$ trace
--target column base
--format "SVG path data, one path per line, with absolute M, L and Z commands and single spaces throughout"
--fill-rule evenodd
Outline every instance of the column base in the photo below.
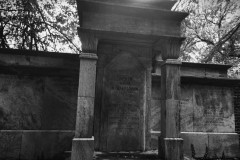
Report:
M 94 139 L 93 137 L 91 138 L 74 138 L 72 141 L 72 147 L 71 160 L 91 160 L 93 159 L 94 151 Z
M 163 138 L 159 137 L 159 157 L 166 160 L 182 160 L 184 159 L 183 154 L 183 139 L 181 138 Z

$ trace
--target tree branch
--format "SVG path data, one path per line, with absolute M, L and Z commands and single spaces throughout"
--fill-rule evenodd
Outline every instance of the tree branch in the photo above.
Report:
M 240 22 L 236 25 L 234 26 L 236 27 L 234 27 L 221 38 L 211 50 L 207 56 L 202 60 L 203 63 L 207 63 L 207 62 L 211 61 L 215 54 L 223 44 L 229 40 L 237 31 L 240 27 Z
M 198 35 L 196 33 L 196 37 L 203 42 L 204 42 L 210 45 L 215 45 L 214 42 L 207 39 L 202 38 Z

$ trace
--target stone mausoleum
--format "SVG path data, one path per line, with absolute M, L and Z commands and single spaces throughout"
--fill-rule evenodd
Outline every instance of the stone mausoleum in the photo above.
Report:
M 129 157 L 133 155 L 151 156 L 169 160 L 181 160 L 184 156 L 191 157 L 191 143 L 194 147 L 197 157 L 204 157 L 206 145 L 209 149 L 208 157 L 221 156 L 224 151 L 225 157 L 240 157 L 239 145 L 240 121 L 240 80 L 227 78 L 227 70 L 232 66 L 226 65 L 190 63 L 178 61 L 181 42 L 185 39 L 180 36 L 180 23 L 188 14 L 170 11 L 176 1 L 158 0 L 77 0 L 80 26 L 78 32 L 82 42 L 82 54 L 51 53 L 32 51 L 0 49 L 0 159 L 40 160 L 47 159 L 57 159 L 86 160 L 103 155 L 113 157 L 123 153 Z M 152 151 L 158 149 L 158 156 Z

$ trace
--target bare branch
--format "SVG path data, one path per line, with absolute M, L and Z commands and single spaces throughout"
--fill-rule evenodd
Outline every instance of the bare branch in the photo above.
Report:
M 202 61 L 202 62 L 206 63 L 210 61 L 211 61 L 215 54 L 223 44 L 227 42 L 237 31 L 240 27 L 240 22 L 228 32 L 219 40 L 209 53 Z
M 209 45 L 215 45 L 214 42 L 208 39 L 201 38 L 200 36 L 196 34 L 196 37 L 203 42 L 207 43 Z

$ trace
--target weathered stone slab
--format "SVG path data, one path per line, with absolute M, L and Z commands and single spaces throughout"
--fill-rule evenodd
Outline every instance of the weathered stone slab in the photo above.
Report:
M 206 71 L 205 76 L 208 77 L 227 77 L 226 74 L 227 76 L 227 72 L 223 70 L 220 70 L 216 71 L 216 69 L 206 69 Z
M 212 134 L 208 134 L 209 142 L 209 149 L 210 151 L 209 156 L 214 157 L 215 155 L 215 154 L 219 157 L 221 157 L 223 152 L 224 152 L 225 156 L 228 157 L 240 157 L 239 135 L 235 133 L 214 133 Z
M 239 137 L 240 136 L 235 133 L 211 133 L 191 132 L 183 132 L 182 131 L 181 136 L 184 140 L 184 146 L 183 144 L 184 151 L 184 155 L 188 157 L 192 157 L 191 148 L 191 144 L 193 144 L 195 150 L 196 156 L 197 157 L 203 157 L 206 152 L 206 147 L 208 147 L 209 151 L 207 156 L 210 158 L 214 158 L 216 154 L 219 157 L 221 157 L 224 150 L 225 157 L 239 157 Z
M 195 150 L 196 156 L 197 157 L 203 157 L 205 153 L 205 150 L 206 146 L 209 146 L 208 141 L 208 135 L 207 133 L 195 132 L 181 132 L 180 137 L 181 135 L 181 139 L 182 137 L 184 141 L 183 145 L 184 155 L 190 157 L 192 156 L 191 148 L 191 144 L 193 144 Z
M 55 151 L 53 152 L 55 153 L 53 157 L 56 157 L 56 159 L 58 155 L 59 158 L 57 159 L 60 159 L 67 156 L 66 154 L 67 150 L 68 152 L 71 151 L 72 144 L 72 140 L 75 134 L 74 130 L 72 131 L 60 131 L 58 134 L 57 141 L 58 142 L 54 144 L 56 145 L 54 148 Z
M 94 138 L 74 138 L 72 142 L 72 151 L 71 160 L 91 160 L 93 159 L 94 151 Z
M 0 159 L 19 159 L 20 157 L 21 148 L 22 136 L 22 132 L 20 131 L 0 131 Z
M 181 132 L 193 132 L 193 121 L 194 121 L 193 117 L 194 112 L 193 107 L 193 97 L 192 99 L 193 92 L 192 88 L 186 85 L 182 86 L 181 87 L 181 93 L 180 110 L 180 128 Z
M 187 62 L 182 62 L 181 71 L 181 76 L 184 77 L 188 77 L 211 78 L 220 78 L 227 77 L 227 70 L 232 67 L 230 66 L 232 65 L 228 65 L 210 64 L 195 63 Z M 160 58 L 156 63 L 155 67 L 155 73 L 159 75 L 161 75 L 161 70 L 160 72 L 161 66 L 163 62 Z
M 123 53 L 118 56 L 112 60 L 110 64 L 105 68 L 104 87 L 103 112 L 105 118 L 103 119 L 103 123 L 105 123 L 105 127 L 104 131 L 103 136 L 105 135 L 106 141 L 107 142 L 105 150 L 112 151 L 129 151 L 140 150 L 142 149 L 143 131 L 143 127 L 144 123 L 143 119 L 144 101 L 143 94 L 144 96 L 144 85 L 145 75 L 144 68 L 140 62 L 134 57 L 128 53 Z
M 151 129 L 155 131 L 160 131 L 161 129 L 160 121 L 161 117 L 161 101 L 159 100 L 152 100 L 151 103 L 151 119 L 150 117 L 151 125 Z
M 76 118 L 77 100 L 78 82 L 78 78 L 68 77 L 46 77 L 44 81 L 44 91 L 42 96 L 41 105 L 40 104 L 41 111 L 40 115 L 41 119 L 41 128 L 39 129 L 48 130 L 71 130 L 75 129 Z
M 161 134 L 161 132 L 159 131 L 155 131 L 151 130 L 150 134 L 151 132 L 151 139 L 150 144 L 151 150 L 157 150 L 159 145 L 158 142 L 159 142 L 159 138 Z
M 65 151 L 69 151 L 71 148 L 71 141 L 74 135 L 74 131 L 43 131 L 37 130 L 39 131 L 24 131 L 23 134 L 22 138 L 21 155 L 21 159 L 25 159 L 29 160 L 42 158 L 45 159 L 61 158 L 65 155 L 64 154 Z
M 1 96 L 0 105 L 0 128 L 3 130 L 8 130 L 15 129 L 13 130 L 28 129 L 36 129 L 40 128 L 41 124 L 40 118 L 41 106 L 41 96 L 43 92 L 42 89 L 44 81 L 43 78 L 39 78 L 23 76 L 22 78 L 14 75 L 0 75 L 0 98 Z
M 231 88 L 229 87 L 212 86 L 204 85 L 185 84 L 181 86 L 181 91 L 180 112 L 181 132 L 194 132 L 192 131 L 200 132 L 220 132 L 224 133 L 228 132 L 230 133 L 235 131 L 235 121 L 233 107 L 234 109 L 233 98 L 234 94 Z M 160 85 L 159 87 L 154 84 L 153 85 L 152 100 L 152 104 L 151 109 L 154 116 L 153 112 L 157 110 L 157 107 L 161 106 L 158 101 L 157 93 L 154 90 L 160 89 Z M 151 121 L 151 127 L 156 131 L 153 124 L 157 121 L 158 117 L 154 117 Z
M 26 129 L 30 130 L 49 129 L 49 130 L 54 129 L 56 130 L 61 129 L 65 130 L 68 129 L 74 129 L 75 127 L 76 110 L 77 98 L 77 90 L 78 82 L 75 78 L 71 77 L 48 77 L 26 76 L 21 77 L 13 75 L 0 75 L 0 95 L 1 99 L 0 104 L 0 128 L 6 130 L 19 130 Z
M 223 77 L 227 77 L 227 69 L 230 67 L 227 65 L 223 65 L 207 64 L 194 64 L 186 62 L 184 64 L 183 62 L 183 67 L 181 69 L 181 76 L 199 77 L 219 78 Z
M 181 138 L 164 138 L 165 152 L 165 156 L 164 156 L 166 160 L 183 160 L 183 139 Z
M 199 132 L 234 132 L 235 130 L 234 116 L 233 105 L 233 92 L 231 88 L 224 87 L 206 86 L 194 85 L 193 94 L 194 119 L 193 123 L 194 129 L 194 131 Z
M 150 124 L 151 130 L 157 131 L 160 131 L 161 129 L 160 121 L 161 117 L 161 99 L 160 101 L 161 95 L 161 87 L 159 82 L 152 82 L 152 91 L 151 108 L 151 116 L 150 120 L 151 126 Z
M 82 16 L 83 16 L 84 21 L 81 27 L 90 29 L 95 30 L 100 30 L 118 32 L 127 33 L 131 33 L 147 35 L 172 35 L 179 36 L 179 32 L 180 26 L 178 22 L 170 21 L 159 21 L 159 19 L 148 18 L 128 16 L 128 15 L 107 14 L 99 13 L 83 12 Z
M 51 158 L 50 151 L 51 153 L 52 149 L 53 144 L 51 143 L 56 143 L 57 133 L 49 133 L 25 131 L 26 132 L 23 132 L 21 152 L 21 158 L 24 159 L 38 159 L 42 158 L 44 159 Z
M 0 64 L 4 66 L 17 66 L 21 67 L 22 66 L 26 66 L 36 68 L 34 67 L 49 68 L 53 68 L 72 69 L 77 69 L 79 66 L 79 62 L 80 61 L 76 60 L 77 55 L 75 54 L 67 54 L 61 53 L 61 54 L 54 52 L 56 53 L 43 52 L 35 51 L 19 50 L 7 49 L 5 50 L 1 49 L 0 58 L 1 56 Z
M 201 77 L 205 77 L 205 70 L 206 70 L 205 68 L 201 68 L 189 67 L 184 66 L 184 62 L 183 65 L 181 68 L 181 76 L 188 76 Z

